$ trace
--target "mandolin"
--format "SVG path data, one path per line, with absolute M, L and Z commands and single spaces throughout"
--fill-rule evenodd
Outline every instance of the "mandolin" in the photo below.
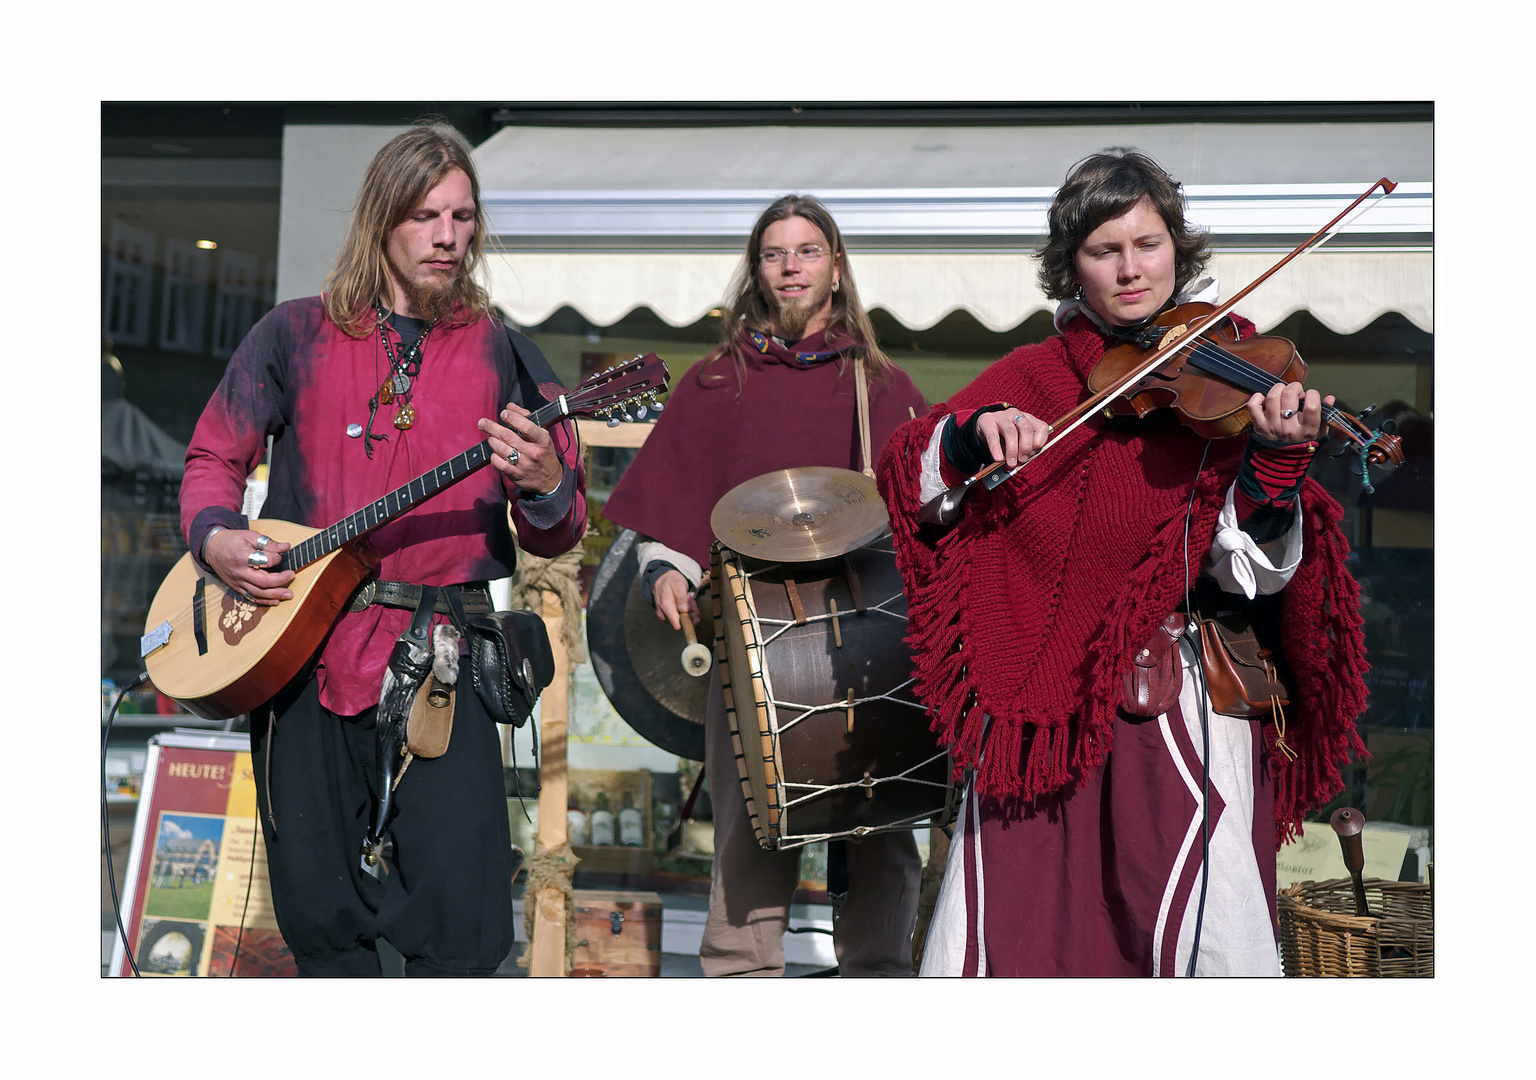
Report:
M 141 651 L 152 685 L 196 715 L 219 721 L 250 711 L 271 698 L 298 673 L 321 646 L 359 586 L 378 567 L 378 556 L 364 542 L 369 534 L 489 464 L 492 454 L 488 439 L 471 448 L 328 527 L 319 529 L 274 519 L 254 520 L 248 527 L 292 545 L 283 555 L 282 566 L 297 573 L 288 587 L 293 597 L 274 606 L 256 605 L 185 555 L 171 568 L 149 608 Z M 655 396 L 666 389 L 668 374 L 664 362 L 652 353 L 594 374 L 573 391 L 551 388 L 555 399 L 528 414 L 542 428 L 573 416 L 601 417 L 613 425 L 631 417 L 623 405 L 636 400 L 638 418 L 663 409 Z

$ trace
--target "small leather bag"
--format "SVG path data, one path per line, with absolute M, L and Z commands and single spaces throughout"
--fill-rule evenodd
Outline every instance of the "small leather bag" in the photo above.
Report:
M 468 619 L 470 662 L 473 687 L 494 722 L 519 727 L 526 723 L 543 688 L 549 685 L 554 675 L 554 659 L 551 645 L 543 619 L 533 611 L 496 611 Z
M 1182 685 L 1182 664 L 1177 645 L 1187 626 L 1186 616 L 1181 612 L 1173 612 L 1155 628 L 1150 638 L 1127 662 L 1123 673 L 1121 709 L 1130 715 L 1142 717 L 1157 717 L 1167 711 L 1177 700 Z
M 1291 703 L 1291 691 L 1287 677 L 1278 669 L 1272 651 L 1261 644 L 1249 618 L 1242 613 L 1215 615 L 1197 614 L 1196 619 L 1208 693 L 1216 712 L 1237 717 L 1270 717 L 1276 708 Z
M 455 704 L 455 692 L 451 685 L 438 682 L 435 676 L 429 675 L 414 699 L 411 712 L 407 720 L 406 735 L 407 749 L 416 756 L 423 758 L 435 758 L 445 753 L 451 736 L 453 715 Z

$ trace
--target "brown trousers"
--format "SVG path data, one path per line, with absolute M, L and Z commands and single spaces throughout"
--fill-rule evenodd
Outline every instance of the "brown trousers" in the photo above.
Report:
M 706 770 L 713 809 L 714 851 L 709 907 L 700 952 L 702 970 L 706 976 L 782 976 L 785 968 L 783 942 L 793 895 L 800 879 L 800 848 L 769 852 L 758 844 L 741 791 L 717 665 L 713 672 L 706 716 Z M 911 941 L 919 898 L 921 863 L 912 831 L 895 831 L 847 841 L 848 894 L 834 925 L 834 950 L 842 977 L 900 977 L 913 975 Z

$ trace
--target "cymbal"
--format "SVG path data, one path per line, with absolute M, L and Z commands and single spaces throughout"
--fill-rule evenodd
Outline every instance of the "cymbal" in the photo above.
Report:
M 728 491 L 716 504 L 709 519 L 716 538 L 739 554 L 770 561 L 805 562 L 836 557 L 864 546 L 886 530 L 890 518 L 873 480 L 859 472 L 839 468 L 812 466 L 781 470 L 756 477 Z
M 636 573 L 628 593 L 624 613 L 624 639 L 630 662 L 641 684 L 660 705 L 680 717 L 703 723 L 710 680 L 690 675 L 682 662 L 682 653 L 689 643 L 681 630 L 674 630 L 669 623 L 657 617 L 654 605 L 645 602 L 641 585 L 641 575 Z M 701 622 L 695 629 L 698 642 L 713 646 L 713 618 L 707 598 L 701 605 Z

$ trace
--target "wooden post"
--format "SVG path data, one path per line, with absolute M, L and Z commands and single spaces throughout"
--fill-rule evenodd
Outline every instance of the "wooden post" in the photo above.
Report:
M 921 873 L 918 910 L 912 943 L 914 970 L 919 969 L 931 920 L 947 863 L 950 841 L 941 828 L 929 828 L 929 852 L 927 861 Z
M 547 852 L 567 842 L 567 751 L 570 661 L 562 641 L 564 613 L 558 594 L 546 591 L 542 593 L 543 617 L 554 650 L 554 677 L 541 696 L 539 828 L 537 838 Z M 536 897 L 525 897 L 524 902 L 536 904 L 530 952 L 529 976 L 565 976 L 565 901 L 560 889 L 545 886 Z

